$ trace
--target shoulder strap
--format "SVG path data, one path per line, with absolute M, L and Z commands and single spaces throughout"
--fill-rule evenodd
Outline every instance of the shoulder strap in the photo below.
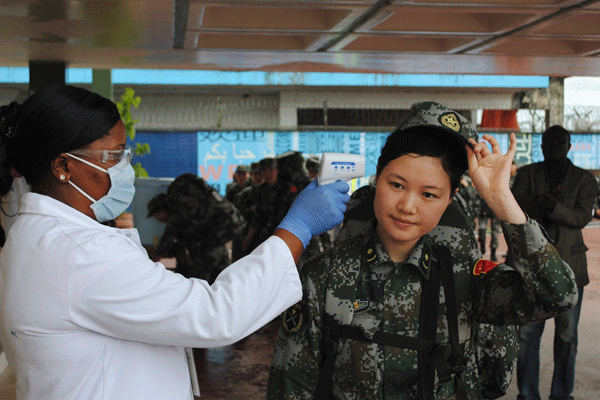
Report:
M 440 288 L 440 269 L 436 262 L 431 262 L 429 270 L 429 279 L 423 279 L 423 283 L 419 321 L 419 338 L 431 342 L 435 342 L 436 338 L 438 319 L 438 312 Z M 433 359 L 429 354 L 423 352 L 418 352 L 418 381 L 419 391 L 422 395 L 422 400 L 434 400 L 434 389 L 435 371 Z
M 338 344 L 340 336 L 340 329 L 343 324 L 348 325 L 353 319 L 353 305 L 355 298 L 357 284 L 361 262 L 354 265 L 342 264 L 340 249 L 337 247 L 332 250 L 328 282 L 325 296 L 324 313 L 324 322 L 321 353 L 322 358 L 317 387 L 315 393 L 315 400 L 329 400 Z M 350 257 L 362 258 L 360 240 L 354 240 L 352 246 L 344 246 L 345 249 L 359 250 Z M 338 296 L 334 302 L 334 294 L 331 289 L 335 287 L 337 291 L 352 294 L 341 301 Z M 341 275 L 345 279 L 335 279 Z M 348 252 L 343 252 L 347 258 Z
M 450 250 L 445 246 L 437 245 L 435 246 L 439 259 L 439 267 L 442 280 L 444 286 L 449 336 L 452 352 L 450 363 L 453 367 L 454 372 L 460 373 L 466 366 L 467 359 L 461 352 L 458 328 L 458 316 L 456 300 L 456 292 L 454 280 L 454 276 Z M 464 381 L 459 377 L 457 380 L 457 400 L 467 399 L 466 394 L 466 387 Z

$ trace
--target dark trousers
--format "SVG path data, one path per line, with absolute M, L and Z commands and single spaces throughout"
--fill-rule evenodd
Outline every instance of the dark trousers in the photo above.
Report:
M 578 340 L 577 328 L 579 320 L 583 295 L 583 287 L 579 287 L 579 298 L 577 304 L 570 310 L 555 317 L 555 332 L 553 349 L 554 357 L 554 369 L 550 396 L 550 400 L 574 400 L 571 395 L 574 388 L 575 376 L 575 369 Z M 545 320 L 530 325 L 522 326 L 519 333 L 520 341 L 520 350 L 517 365 L 517 385 L 519 391 L 518 400 L 540 400 L 539 385 L 540 343 L 545 324 Z

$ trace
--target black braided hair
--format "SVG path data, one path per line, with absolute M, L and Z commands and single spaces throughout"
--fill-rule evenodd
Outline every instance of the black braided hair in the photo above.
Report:
M 14 178 L 11 174 L 11 168 L 12 166 L 8 158 L 7 149 L 7 144 L 16 134 L 18 127 L 18 123 L 20 116 L 21 106 L 16 102 L 12 102 L 8 105 L 0 106 L 0 195 L 2 196 L 8 193 L 12 185 Z
M 84 147 L 108 134 L 120 119 L 118 109 L 112 101 L 85 89 L 67 85 L 55 85 L 43 89 L 33 94 L 20 105 L 13 103 L 0 109 L 0 135 L 2 139 L 0 157 L 0 196 L 9 192 L 13 179 L 9 172 L 13 168 L 24 177 L 33 190 L 49 174 L 51 161 L 62 153 Z

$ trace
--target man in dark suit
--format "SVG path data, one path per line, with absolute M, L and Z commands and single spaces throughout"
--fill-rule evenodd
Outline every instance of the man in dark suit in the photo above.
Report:
M 547 129 L 542 136 L 542 147 L 544 161 L 519 168 L 512 187 L 513 194 L 523 210 L 545 228 L 562 258 L 574 271 L 579 292 L 579 300 L 575 307 L 555 318 L 554 367 L 550 396 L 551 400 L 574 399 L 571 395 L 574 387 L 575 373 L 575 359 L 577 351 L 577 327 L 581 308 L 584 286 L 589 283 L 586 255 L 587 248 L 584 243 L 581 231 L 592 218 L 592 211 L 598 193 L 598 189 L 594 177 L 590 172 L 574 166 L 567 156 L 570 146 L 570 133 L 562 127 L 556 125 Z M 544 321 L 525 326 L 520 328 L 520 352 L 517 366 L 518 400 L 540 399 L 539 386 L 539 356 L 540 342 L 544 327 Z

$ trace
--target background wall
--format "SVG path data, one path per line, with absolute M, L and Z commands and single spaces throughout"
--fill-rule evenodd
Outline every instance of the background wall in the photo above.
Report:
M 150 143 L 151 154 L 134 160 L 140 161 L 152 177 L 169 177 L 174 178 L 185 172 L 196 173 L 224 194 L 226 184 L 232 181 L 232 175 L 237 165 L 247 165 L 266 157 L 270 157 L 290 151 L 300 151 L 306 157 L 310 155 L 320 156 L 323 152 L 342 152 L 366 155 L 366 177 L 375 174 L 376 165 L 380 150 L 384 144 L 389 132 L 281 131 L 248 131 L 149 132 L 138 131 L 135 142 Z M 571 134 L 572 148 L 568 155 L 575 165 L 588 170 L 600 170 L 600 134 Z M 515 159 L 520 166 L 544 160 L 541 150 L 541 134 L 518 134 L 517 153 Z M 508 150 L 510 136 L 506 133 L 491 133 L 498 140 L 504 153 Z M 368 184 L 368 177 L 355 182 L 356 188 Z

